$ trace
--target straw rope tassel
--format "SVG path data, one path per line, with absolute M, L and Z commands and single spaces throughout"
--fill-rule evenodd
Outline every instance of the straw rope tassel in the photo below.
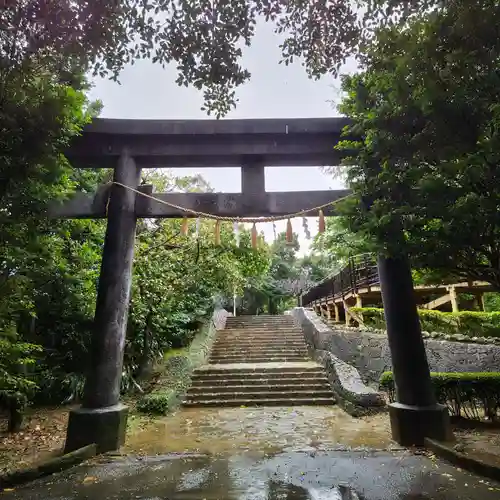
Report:
M 215 226 L 215 245 L 219 246 L 221 243 L 220 223 L 220 221 L 217 220 Z
M 252 228 L 251 235 L 252 244 L 252 248 L 256 249 L 257 247 L 257 231 L 256 224 L 254 223 Z
M 323 210 L 320 209 L 319 212 L 319 225 L 318 229 L 319 233 L 324 233 L 325 231 L 325 219 L 324 215 Z
M 291 221 L 289 218 L 287 221 L 286 237 L 286 241 L 289 243 L 292 243 L 293 239 L 293 230 L 292 226 Z
M 186 236 L 188 232 L 188 221 L 187 217 L 184 217 L 182 222 L 181 231 L 182 236 Z

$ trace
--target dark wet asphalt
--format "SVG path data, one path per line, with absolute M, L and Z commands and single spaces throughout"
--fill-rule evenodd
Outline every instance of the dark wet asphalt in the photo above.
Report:
M 100 463 L 80 466 L 68 471 L 2 494 L 5 499 L 44 499 L 51 500 L 89 499 L 210 500 L 335 500 L 356 498 L 341 494 L 339 485 L 350 486 L 356 490 L 362 500 L 485 500 L 500 499 L 500 484 L 473 476 L 443 462 L 407 452 L 392 452 L 334 451 L 322 452 L 305 450 L 265 456 L 246 454 L 220 456 L 198 455 L 169 455 L 141 459 L 133 458 L 101 459 Z

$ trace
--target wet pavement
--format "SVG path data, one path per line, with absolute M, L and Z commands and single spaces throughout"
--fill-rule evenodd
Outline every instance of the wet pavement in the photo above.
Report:
M 500 484 L 468 474 L 432 456 L 423 456 L 398 447 L 391 441 L 388 416 L 384 414 L 354 419 L 337 407 L 185 409 L 172 416 L 151 420 L 132 418 L 126 445 L 119 455 L 98 457 L 90 463 L 1 494 L 2 498 L 10 500 L 81 500 L 85 499 L 156 500 L 358 500 L 487 500 L 500 499 Z M 347 493 L 349 487 L 355 490 L 357 496 Z
M 387 413 L 354 419 L 337 406 L 312 406 L 310 407 L 258 407 L 213 409 L 202 408 L 184 409 L 172 416 L 141 422 L 131 428 L 123 452 L 129 454 L 163 454 L 171 452 L 204 453 L 214 454 L 253 451 L 262 452 L 295 451 L 308 446 L 318 450 L 335 448 L 352 449 L 364 448 L 375 449 L 392 449 L 397 447 L 391 439 L 389 419 Z
M 13 500 L 43 499 L 52 500 L 89 499 L 210 500 L 355 500 L 355 496 L 343 495 L 341 486 L 349 486 L 356 490 L 361 500 L 490 500 L 500 498 L 500 485 L 471 475 L 439 461 L 406 452 L 376 452 L 316 451 L 312 449 L 307 451 L 260 455 L 251 453 L 222 456 L 202 455 L 168 455 L 141 459 L 135 458 L 101 459 L 101 463 L 80 466 L 68 471 L 3 494 L 3 498 Z

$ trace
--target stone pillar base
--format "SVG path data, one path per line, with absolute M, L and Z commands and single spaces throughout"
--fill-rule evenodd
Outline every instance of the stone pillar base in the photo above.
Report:
M 81 408 L 75 409 L 70 412 L 67 430 L 66 440 L 64 452 L 67 453 L 93 443 L 97 444 L 97 452 L 99 453 L 116 450 L 124 444 L 127 424 L 128 411 L 128 407 L 120 403 L 113 406 L 95 409 Z
M 451 439 L 452 435 L 448 410 L 444 405 L 438 404 L 431 406 L 411 406 L 396 402 L 389 405 L 389 410 L 392 434 L 394 440 L 403 446 L 423 446 L 425 437 L 432 438 L 441 441 L 445 441 Z

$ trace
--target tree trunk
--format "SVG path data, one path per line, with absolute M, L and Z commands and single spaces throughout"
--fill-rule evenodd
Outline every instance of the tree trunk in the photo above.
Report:
M 23 407 L 17 398 L 11 398 L 8 404 L 9 417 L 8 424 L 8 432 L 13 433 L 21 431 L 23 420 Z
M 151 371 L 151 323 L 153 315 L 152 309 L 150 309 L 146 318 L 146 320 L 143 337 L 143 350 L 139 366 L 138 373 L 138 380 L 144 379 L 148 377 Z

